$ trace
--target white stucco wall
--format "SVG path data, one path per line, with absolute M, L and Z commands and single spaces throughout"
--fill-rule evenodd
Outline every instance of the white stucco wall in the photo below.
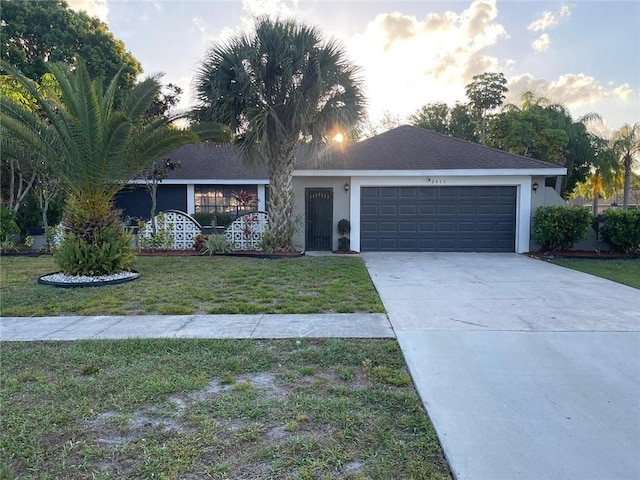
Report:
M 297 220 L 298 225 L 294 239 L 295 245 L 304 248 L 305 238 L 305 188 L 333 188 L 333 223 L 334 227 L 333 236 L 333 250 L 338 249 L 338 238 L 337 225 L 338 221 L 344 218 L 349 219 L 350 209 L 350 195 L 346 192 L 344 187 L 346 183 L 350 183 L 349 177 L 294 177 L 293 184 L 295 193 L 294 204 L 294 216 Z M 354 227 L 352 220 L 352 231 Z

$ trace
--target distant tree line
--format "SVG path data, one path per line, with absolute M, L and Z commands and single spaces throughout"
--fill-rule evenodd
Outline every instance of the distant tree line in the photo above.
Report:
M 468 141 L 480 143 L 512 153 L 537 159 L 566 167 L 568 172 L 562 184 L 562 193 L 565 198 L 580 194 L 594 201 L 596 212 L 598 199 L 615 191 L 622 191 L 623 209 L 627 208 L 633 184 L 638 182 L 632 167 L 637 160 L 640 149 L 640 124 L 625 125 L 606 140 L 588 131 L 589 122 L 600 120 L 600 115 L 592 113 L 575 120 L 566 107 L 529 91 L 522 93 L 520 105 L 504 103 L 508 91 L 503 73 L 488 72 L 474 77 L 465 88 L 468 103 L 459 102 L 452 106 L 442 102 L 429 103 L 423 106 L 409 118 L 412 125 Z

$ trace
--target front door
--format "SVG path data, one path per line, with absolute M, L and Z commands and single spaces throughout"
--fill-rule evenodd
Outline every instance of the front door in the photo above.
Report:
M 329 188 L 306 188 L 305 193 L 305 249 L 311 251 L 332 250 L 333 216 L 333 189 Z

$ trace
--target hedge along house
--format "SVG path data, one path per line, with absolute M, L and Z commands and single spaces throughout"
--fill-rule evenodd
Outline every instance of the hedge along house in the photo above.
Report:
M 336 250 L 338 242 L 337 223 L 344 218 L 351 222 L 351 249 L 357 251 L 508 252 L 527 252 L 530 248 L 531 216 L 539 205 L 565 204 L 554 188 L 567 170 L 563 167 L 457 139 L 416 127 L 402 126 L 360 142 L 329 148 L 315 163 L 300 153 L 293 181 L 295 193 L 295 216 L 301 219 L 295 241 L 305 250 Z M 264 167 L 252 172 L 242 165 L 237 151 L 232 147 L 209 146 L 185 146 L 173 153 L 171 159 L 181 161 L 182 167 L 172 172 L 159 188 L 158 209 L 184 209 L 188 214 L 213 208 L 204 197 L 214 192 L 217 198 L 226 196 L 226 191 L 254 188 L 259 200 L 258 210 L 264 210 L 267 204 L 268 176 Z M 119 204 L 130 216 L 133 196 L 141 193 L 135 190 L 121 193 Z

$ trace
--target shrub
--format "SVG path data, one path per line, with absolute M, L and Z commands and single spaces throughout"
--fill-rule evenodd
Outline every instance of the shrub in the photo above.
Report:
M 349 251 L 350 249 L 350 238 L 346 237 L 340 237 L 338 240 L 338 250 L 341 251 Z
M 201 226 L 216 226 L 216 220 L 214 214 L 207 212 L 197 212 L 191 215 Z
M 163 212 L 160 212 L 155 219 L 155 232 L 146 222 L 141 220 L 139 223 L 138 244 L 139 248 L 143 250 L 169 250 L 173 249 L 174 245 L 173 224 L 165 220 L 165 216 Z
M 234 247 L 224 234 L 214 234 L 209 236 L 204 253 L 211 255 L 219 253 L 230 253 Z
M 601 233 L 605 241 L 615 250 L 630 253 L 640 250 L 640 210 L 629 210 L 625 211 L 617 210 L 608 210 L 603 213 L 604 224 L 601 229 Z
M 346 219 L 342 219 L 338 222 L 337 227 L 339 235 L 343 237 L 349 235 L 350 233 L 351 228 L 349 220 Z
M 216 213 L 212 214 L 212 215 L 215 220 L 215 224 L 219 226 L 222 226 L 227 227 L 231 224 L 233 220 L 231 214 L 224 212 L 219 212 L 221 213 Z
M 543 250 L 551 250 L 556 251 L 572 248 L 575 243 L 583 239 L 587 238 L 592 219 L 591 215 L 588 209 L 584 207 L 560 206 L 541 206 L 536 210 L 533 220 L 533 237 L 536 243 L 540 245 Z
M 57 250 L 62 240 L 64 233 L 64 228 L 62 224 L 57 224 L 59 225 L 49 226 L 45 233 L 45 239 L 46 241 L 45 250 L 49 252 L 53 252 Z
M 194 240 L 194 249 L 199 252 L 203 252 L 206 250 L 207 246 L 208 236 L 203 234 L 196 234 Z
M 113 274 L 125 270 L 131 270 L 134 258 L 134 253 L 131 247 L 132 236 L 126 231 L 118 232 L 112 228 L 104 228 L 96 235 L 94 243 L 89 243 L 81 237 L 67 232 L 64 237 L 55 255 L 55 260 L 64 272 L 71 275 L 87 275 L 92 276 Z
M 120 218 L 121 212 L 112 208 L 111 204 L 104 202 L 99 209 L 96 203 L 90 208 L 85 208 L 83 202 L 70 197 L 65 210 L 63 236 L 54 257 L 55 261 L 64 273 L 72 275 L 88 275 L 92 276 L 112 274 L 121 271 L 131 269 L 134 257 L 134 253 L 131 243 L 132 239 L 130 234 L 126 231 Z
M 0 242 L 4 245 L 15 245 L 14 237 L 20 232 L 20 230 L 17 224 L 17 213 L 8 208 L 4 205 L 0 203 Z

